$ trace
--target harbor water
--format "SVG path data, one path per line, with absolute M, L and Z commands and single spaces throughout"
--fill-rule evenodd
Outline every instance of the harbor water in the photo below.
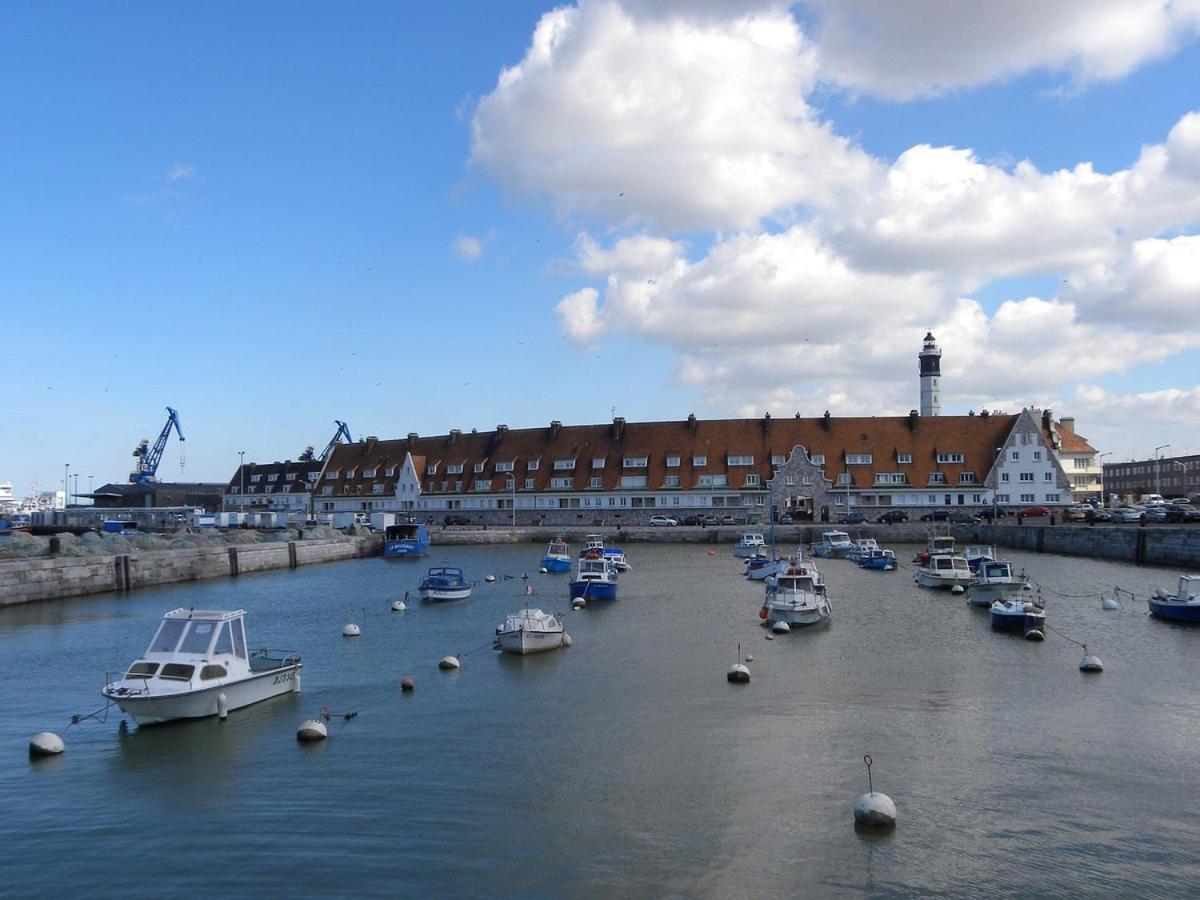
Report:
M 620 599 L 571 612 L 566 575 L 538 575 L 541 546 L 439 547 L 423 561 L 361 560 L 153 589 L 0 609 L 0 752 L 0 886 L 16 895 L 410 896 L 457 895 L 811 896 L 964 895 L 1175 896 L 1200 893 L 1200 631 L 1147 618 L 1144 596 L 1157 585 L 1173 588 L 1179 572 L 1076 558 L 1008 552 L 1042 587 L 1051 631 L 1042 644 L 992 632 L 987 614 L 954 595 L 917 588 L 909 571 L 867 572 L 846 561 L 819 560 L 834 605 L 831 625 L 767 639 L 757 617 L 763 586 L 745 581 L 729 547 L 653 544 L 626 547 L 634 570 L 620 579 Z M 248 643 L 302 653 L 302 691 L 231 713 L 228 719 L 122 730 L 120 710 L 68 727 L 70 716 L 100 709 L 102 679 L 141 655 L 163 613 L 178 607 L 246 609 Z M 574 647 L 533 657 L 502 656 L 490 649 L 495 627 L 523 605 L 526 583 L 535 587 L 531 605 L 564 614 Z M 896 800 L 900 824 L 884 835 L 855 831 L 852 804 L 867 789 L 863 754 L 872 755 L 874 786 Z M 413 589 L 427 565 L 458 564 L 477 585 L 465 603 L 421 605 Z M 36 762 L 25 757 L 30 736 L 47 729 L 64 736 L 66 753 Z M 325 707 L 333 714 L 327 742 L 300 745 L 295 730 Z M 725 682 L 739 645 L 754 657 L 748 686 Z M 1140 594 L 1116 611 L 1101 610 L 1100 594 L 1117 584 Z M 1086 643 L 1106 666 L 1098 676 L 1078 671 L 1083 650 L 1061 635 Z M 461 653 L 461 670 L 439 671 L 438 660 Z M 340 635 L 351 619 L 363 628 L 358 639 Z M 405 613 L 388 607 L 411 590 Z M 402 677 L 413 676 L 416 691 L 401 693 Z

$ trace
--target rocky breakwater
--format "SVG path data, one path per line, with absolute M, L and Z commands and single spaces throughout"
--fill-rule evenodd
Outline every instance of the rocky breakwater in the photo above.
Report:
M 177 532 L 170 535 L 115 535 L 87 533 L 79 537 L 66 533 L 44 538 L 18 533 L 0 541 L 0 605 L 6 605 L 176 582 L 237 575 L 257 571 L 348 559 L 381 553 L 382 539 L 370 534 L 347 535 L 325 526 L 264 533 L 247 530 Z

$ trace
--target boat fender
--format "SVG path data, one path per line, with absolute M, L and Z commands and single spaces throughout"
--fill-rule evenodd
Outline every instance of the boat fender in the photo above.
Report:
M 31 758 L 55 756 L 63 753 L 65 748 L 64 742 L 57 734 L 50 732 L 41 732 L 34 735 L 29 746 L 29 754 Z
M 228 715 L 228 700 L 227 695 L 223 692 L 219 692 L 217 696 L 217 712 L 219 720 L 224 721 Z
M 310 719 L 302 723 L 297 732 L 297 740 L 301 742 L 318 742 L 328 738 L 328 731 L 325 723 L 316 719 Z
M 768 616 L 768 612 L 766 607 L 761 607 L 759 613 L 759 618 L 762 620 L 766 620 Z
M 577 610 L 583 609 L 586 605 L 586 599 L 583 597 L 575 597 L 572 601 L 572 609 Z
M 545 567 L 541 567 L 539 570 L 540 574 L 547 574 L 549 570 Z
M 787 622 L 779 621 L 772 624 L 771 629 L 772 633 L 777 634 L 789 634 L 791 629 L 790 626 Z
M 573 640 L 569 634 L 564 632 L 562 638 L 561 645 L 565 648 L 570 648 L 573 644 Z

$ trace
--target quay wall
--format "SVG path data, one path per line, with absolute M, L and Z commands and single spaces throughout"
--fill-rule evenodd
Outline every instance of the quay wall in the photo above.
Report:
M 1200 570 L 1200 527 L 1190 526 L 1140 527 L 1132 525 L 1087 525 L 980 524 L 950 526 L 948 530 L 960 544 L 985 544 L 1042 552 L 1098 558 Z M 560 535 L 576 548 L 589 533 L 599 533 L 611 542 L 734 544 L 745 530 L 767 535 L 768 529 L 761 526 L 699 528 L 695 527 L 555 527 L 551 526 L 478 528 L 472 527 L 433 527 L 431 537 L 434 545 L 474 545 L 527 543 L 546 543 Z M 846 531 L 852 537 L 873 537 L 884 546 L 902 543 L 924 544 L 934 527 L 927 523 L 874 524 L 845 526 L 809 524 L 776 527 L 776 543 L 783 550 L 819 542 L 822 532 L 835 528 Z M 947 526 L 939 526 L 938 533 L 947 533 Z
M 260 571 L 357 558 L 382 553 L 382 540 L 377 535 L 339 540 L 309 540 L 185 550 L 135 551 L 124 554 L 96 556 L 33 558 L 0 562 L 0 606 L 172 583 L 232 576 Z

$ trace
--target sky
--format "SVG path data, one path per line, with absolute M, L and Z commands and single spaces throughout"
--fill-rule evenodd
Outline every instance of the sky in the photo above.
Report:
M 126 480 L 137 440 L 158 435 L 169 405 L 179 411 L 186 442 L 170 441 L 159 479 L 226 480 L 246 460 L 286 459 L 330 439 L 340 418 L 357 438 L 548 424 L 762 415 L 901 415 L 918 405 L 917 351 L 928 328 L 943 347 L 943 413 L 1041 406 L 1069 416 L 1108 460 L 1200 452 L 1200 0 L 1013 0 L 985 5 L 946 0 L 803 0 L 794 4 L 724 0 L 581 0 L 560 6 L 531 2 L 211 4 L 7 4 L 0 13 L 0 309 L 6 366 L 0 385 L 0 477 L 21 494 L 61 487 L 65 463 L 86 484 Z

